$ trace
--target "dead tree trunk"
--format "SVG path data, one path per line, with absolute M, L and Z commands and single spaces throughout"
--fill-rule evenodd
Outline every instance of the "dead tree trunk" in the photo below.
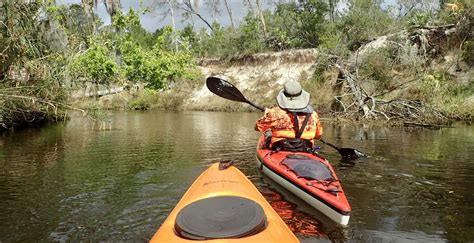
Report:
M 264 37 L 267 38 L 267 32 L 265 19 L 263 13 L 261 9 L 260 2 L 259 0 L 256 0 L 256 4 L 258 12 L 263 29 Z
M 232 12 L 227 1 L 228 0 L 224 0 L 224 2 L 226 9 L 228 13 L 231 24 L 231 27 L 234 28 L 235 28 L 235 27 L 233 19 Z
M 174 13 L 174 8 L 173 4 L 171 0 L 168 0 L 167 2 L 169 6 L 170 13 L 172 21 L 173 40 L 175 47 L 175 51 L 178 52 L 178 40 L 176 34 L 175 18 Z
M 211 24 L 201 15 L 194 9 L 190 0 L 184 0 L 183 3 L 184 7 L 182 9 L 186 12 L 190 14 L 195 15 L 205 23 L 213 33 L 214 31 L 214 30 Z
M 374 114 L 365 102 L 367 100 L 368 96 L 364 91 L 357 81 L 353 78 L 349 72 L 340 65 L 336 63 L 334 65 L 339 71 L 342 76 L 345 80 L 348 85 L 349 86 L 355 100 L 354 102 L 357 104 L 360 109 L 362 109 L 365 118 L 369 118 L 374 116 Z

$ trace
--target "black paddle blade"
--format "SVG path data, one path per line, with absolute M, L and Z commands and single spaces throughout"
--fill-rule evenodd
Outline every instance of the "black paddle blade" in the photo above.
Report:
M 207 88 L 213 93 L 223 98 L 235 101 L 248 103 L 248 101 L 240 91 L 233 85 L 227 81 L 220 78 L 214 77 L 208 77 L 206 81 Z
M 348 148 L 339 148 L 338 151 L 341 155 L 341 156 L 346 158 L 355 159 L 360 158 L 367 157 L 367 155 L 356 149 Z
M 328 145 L 338 151 L 343 158 L 348 159 L 356 159 L 365 157 L 369 157 L 360 151 L 352 148 L 341 148 L 322 139 L 320 139 L 321 142 L 327 145 Z
M 233 85 L 227 81 L 220 78 L 214 77 L 208 77 L 206 81 L 207 88 L 213 93 L 223 98 L 231 100 L 240 102 L 244 102 L 264 112 L 264 108 L 261 107 L 255 104 L 254 104 L 245 98 L 243 94 Z

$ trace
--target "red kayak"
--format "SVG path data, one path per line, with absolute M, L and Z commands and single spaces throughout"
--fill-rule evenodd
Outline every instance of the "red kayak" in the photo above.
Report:
M 351 208 L 344 192 L 341 184 L 334 170 L 328 161 L 322 157 L 311 153 L 283 151 L 274 151 L 262 148 L 264 144 L 263 135 L 259 141 L 257 148 L 257 157 L 260 170 L 273 180 L 327 216 L 340 225 L 345 226 L 349 223 Z

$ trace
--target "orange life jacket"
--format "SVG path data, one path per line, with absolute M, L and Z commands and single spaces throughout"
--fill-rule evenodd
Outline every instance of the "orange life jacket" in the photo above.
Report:
M 294 123 L 294 116 L 292 113 L 277 106 L 267 109 L 264 116 L 257 121 L 255 126 L 256 130 L 263 132 L 267 130 L 267 129 L 271 129 L 272 133 L 272 144 L 277 141 L 288 138 L 296 138 Z M 309 118 L 308 122 L 303 131 L 300 138 L 312 141 L 313 138 L 319 139 L 322 134 L 322 128 L 320 124 L 319 118 L 316 112 L 313 112 Z M 305 118 L 305 114 L 298 114 L 298 123 L 299 128 L 301 127 Z

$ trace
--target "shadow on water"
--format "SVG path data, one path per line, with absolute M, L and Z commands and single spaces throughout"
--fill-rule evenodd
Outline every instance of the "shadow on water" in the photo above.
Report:
M 142 241 L 150 238 L 196 177 L 213 162 L 220 159 L 231 159 L 256 185 L 302 242 L 328 241 L 415 242 L 438 242 L 443 241 L 474 242 L 474 196 L 471 186 L 474 182 L 474 127 L 462 124 L 436 130 L 323 123 L 326 138 L 338 146 L 358 148 L 372 157 L 353 161 L 343 161 L 335 150 L 323 145 L 321 152 L 334 166 L 353 209 L 348 227 L 341 229 L 315 210 L 258 172 L 255 160 L 255 147 L 259 134 L 252 130 L 259 113 L 180 112 L 118 112 L 111 115 L 112 131 L 92 131 L 90 122 L 77 118 L 65 124 L 49 126 L 40 130 L 26 130 L 15 132 L 0 138 L 0 242 L 21 241 Z

